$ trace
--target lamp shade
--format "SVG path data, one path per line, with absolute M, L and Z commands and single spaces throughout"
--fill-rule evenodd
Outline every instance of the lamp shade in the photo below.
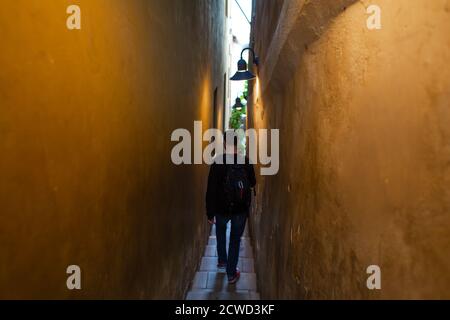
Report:
M 230 78 L 230 80 L 236 81 L 251 80 L 256 78 L 256 76 L 247 70 L 247 63 L 244 59 L 240 59 L 238 62 L 238 70 L 233 77 Z
M 229 79 L 235 81 L 252 80 L 256 78 L 256 76 L 250 72 L 246 70 L 247 71 L 237 71 L 234 76 Z

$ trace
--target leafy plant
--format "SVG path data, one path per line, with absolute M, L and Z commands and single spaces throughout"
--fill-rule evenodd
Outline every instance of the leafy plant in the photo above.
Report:
M 234 109 L 233 109 L 231 114 L 230 119 L 229 127 L 232 129 L 240 129 L 244 122 L 243 121 L 244 117 L 243 117 L 246 113 L 246 109 L 245 107 L 240 110 Z
M 246 113 L 246 102 L 248 98 L 248 81 L 245 81 L 243 91 L 239 98 L 241 99 L 241 102 L 243 106 L 240 110 L 233 108 L 230 116 L 229 127 L 232 129 L 239 129 L 243 126 Z
M 243 100 L 247 101 L 248 100 L 249 86 L 249 82 L 247 81 L 245 81 L 244 86 L 244 90 L 241 96 L 240 95 L 241 101 Z

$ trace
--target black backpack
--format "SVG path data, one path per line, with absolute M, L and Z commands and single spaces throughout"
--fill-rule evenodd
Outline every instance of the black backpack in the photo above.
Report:
M 224 183 L 224 188 L 225 198 L 228 204 L 231 208 L 248 209 L 251 199 L 251 189 L 250 184 L 245 166 L 241 164 L 231 164 L 227 166 L 226 173 Z

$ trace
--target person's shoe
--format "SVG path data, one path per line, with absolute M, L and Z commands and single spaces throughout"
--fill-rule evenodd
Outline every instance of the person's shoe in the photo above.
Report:
M 238 269 L 233 277 L 229 277 L 228 279 L 228 283 L 230 284 L 234 284 L 239 280 L 240 276 L 240 272 Z
M 218 269 L 226 269 L 227 265 L 227 263 L 218 263 L 217 266 Z

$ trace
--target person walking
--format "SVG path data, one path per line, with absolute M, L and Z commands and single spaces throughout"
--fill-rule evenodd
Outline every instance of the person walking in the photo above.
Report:
M 216 156 L 215 162 L 210 166 L 206 196 L 206 210 L 208 222 L 216 225 L 216 231 L 218 262 L 218 268 L 226 271 L 229 283 L 234 284 L 239 280 L 240 272 L 237 267 L 239 256 L 240 243 L 242 235 L 244 231 L 249 214 L 249 209 L 251 204 L 252 190 L 254 191 L 256 180 L 254 169 L 248 158 L 238 154 L 238 140 L 234 130 L 227 130 L 224 135 L 224 153 L 220 155 Z M 226 249 L 226 235 L 227 223 L 231 221 L 230 239 L 229 244 L 228 255 Z

